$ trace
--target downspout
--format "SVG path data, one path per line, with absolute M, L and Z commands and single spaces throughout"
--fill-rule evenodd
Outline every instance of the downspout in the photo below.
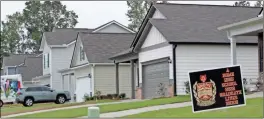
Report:
M 174 96 L 177 96 L 177 92 L 176 83 L 176 49 L 177 45 L 175 44 L 173 44 L 173 50 L 172 48 L 173 52 L 173 72 L 174 86 L 173 84 L 174 88 Z

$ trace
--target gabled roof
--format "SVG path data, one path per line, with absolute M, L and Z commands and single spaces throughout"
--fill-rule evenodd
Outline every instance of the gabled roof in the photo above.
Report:
M 127 27 L 114 20 L 111 21 L 106 23 L 94 29 L 93 32 L 94 33 L 112 24 L 115 24 L 121 27 L 131 33 L 136 33 Z
M 22 75 L 23 81 L 31 81 L 34 77 L 42 75 L 43 71 L 41 70 L 43 70 L 42 65 L 42 56 L 38 57 L 27 57 L 25 61 L 25 64 L 21 66 L 18 66 L 17 69 Z
M 52 32 L 63 31 L 69 31 L 82 32 L 89 32 L 90 30 L 90 32 L 94 30 L 95 29 L 81 28 L 54 28 Z
M 160 31 L 169 42 L 203 42 L 208 43 L 206 42 L 217 43 L 230 43 L 226 36 L 226 33 L 217 30 L 217 27 L 227 24 L 255 17 L 261 8 L 247 7 L 222 6 L 212 5 L 198 5 L 176 4 L 155 4 L 154 6 L 164 15 L 166 16 L 167 20 L 163 20 L 151 19 L 150 22 L 153 25 Z M 246 39 L 237 40 L 238 43 L 257 43 L 257 39 L 255 40 L 250 40 Z
M 32 56 L 31 57 L 33 56 L 34 57 L 38 55 L 39 54 L 10 54 L 8 57 L 4 57 L 3 60 L 3 66 L 17 66 L 24 63 L 25 62 L 25 58 Z
M 80 32 L 90 32 L 93 30 L 89 29 L 83 29 L 75 28 L 71 29 L 57 29 L 53 30 L 56 32 L 45 32 L 44 34 L 44 38 L 45 36 L 48 45 L 59 45 L 68 44 L 72 42 L 77 39 L 76 38 L 79 31 Z
M 156 4 L 152 4 L 137 33 L 132 43 L 129 48 L 133 48 L 133 51 L 136 51 L 142 45 L 145 38 L 141 38 L 146 36 L 146 34 L 152 26 L 156 27 L 161 34 L 165 37 L 168 42 L 173 43 L 184 43 L 182 42 L 189 43 L 230 43 L 226 36 L 226 33 L 217 30 L 217 27 L 227 24 L 240 21 L 251 18 L 255 17 L 258 13 L 261 8 L 251 7 L 230 6 L 216 5 L 208 5 L 186 4 L 173 4 L 169 3 L 163 4 Z M 158 9 L 167 19 L 151 19 L 156 9 Z M 238 43 L 252 43 L 256 44 L 258 39 L 254 37 L 255 40 L 249 40 L 245 41 L 250 37 L 246 37 L 242 38 L 239 38 Z M 123 53 L 119 53 L 114 55 L 114 57 L 125 55 L 124 51 Z
M 183 4 L 172 4 L 154 4 L 153 7 L 159 10 L 167 19 L 149 19 L 149 23 L 157 28 L 164 36 L 169 42 L 186 42 L 196 43 L 194 42 L 201 43 L 230 43 L 226 36 L 226 33 L 217 30 L 217 27 L 227 24 L 240 21 L 246 19 L 255 17 L 258 13 L 261 8 L 249 7 L 224 6 L 218 5 L 205 5 Z M 252 40 L 246 41 L 247 37 L 246 39 L 237 40 L 238 42 L 245 43 L 256 43 L 256 40 Z M 134 42 L 138 42 L 139 38 L 140 37 L 136 38 Z M 146 23 L 142 29 L 145 29 Z
M 134 34 L 132 33 L 80 33 L 79 36 L 82 41 L 83 46 L 86 53 L 87 58 L 90 64 L 91 63 L 110 63 L 114 62 L 108 59 L 108 58 L 113 55 L 124 50 L 129 47 L 130 43 L 131 44 L 134 37 Z

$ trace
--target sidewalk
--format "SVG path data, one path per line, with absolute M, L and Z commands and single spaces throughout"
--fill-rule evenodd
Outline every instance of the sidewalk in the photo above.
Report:
M 83 105 L 73 106 L 58 108 L 43 110 L 28 112 L 24 113 L 14 114 L 0 117 L 3 118 L 11 118 L 13 117 L 26 115 L 30 114 L 34 114 L 38 113 L 47 112 L 59 110 L 71 109 L 78 108 L 87 107 L 101 105 L 116 104 L 122 103 L 133 102 L 146 101 L 144 100 L 135 99 L 131 100 L 124 100 L 116 102 L 101 103 L 97 104 L 91 104 Z
M 183 102 L 185 103 L 180 103 L 170 104 L 154 106 L 141 108 L 135 109 L 127 110 L 116 112 L 104 113 L 100 115 L 100 117 L 109 118 L 121 117 L 135 114 L 139 114 L 140 113 L 152 111 L 164 109 L 177 108 L 189 106 L 193 105 L 190 103 L 192 102 Z M 259 93 L 249 94 L 251 95 L 246 95 L 246 98 L 250 98 L 263 97 L 263 92 L 257 92 Z M 83 117 L 80 118 L 87 118 L 87 116 Z

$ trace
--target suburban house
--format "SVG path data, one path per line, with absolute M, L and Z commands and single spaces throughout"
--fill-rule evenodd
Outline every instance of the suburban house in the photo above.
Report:
M 249 19 L 237 22 L 231 23 L 233 24 L 228 24 L 217 28 L 219 29 L 219 30 L 228 32 L 227 33 L 227 37 L 230 41 L 231 51 L 231 61 L 233 65 L 235 65 L 242 59 L 237 58 L 239 54 L 237 54 L 237 45 L 236 45 L 239 41 L 238 37 L 243 36 L 257 36 L 258 38 L 258 67 L 259 73 L 262 73 L 262 78 L 264 78 L 263 70 L 264 62 L 264 57 L 263 59 L 264 52 L 263 43 L 264 45 L 263 38 L 263 26 L 264 22 L 263 15 L 263 7 L 257 16 L 254 14 L 255 16 Z M 253 39 L 248 39 L 249 41 Z
M 129 33 L 133 32 L 123 25 L 113 20 L 94 29 L 78 28 L 56 28 L 51 32 L 47 32 L 43 33 L 40 49 L 43 53 L 43 75 L 33 78 L 34 81 L 41 85 L 48 85 L 52 88 L 58 90 L 69 90 L 72 94 L 73 97 L 74 95 L 76 86 L 75 85 L 75 77 L 74 73 L 71 73 L 66 76 L 62 75 L 62 73 L 58 71 L 64 69 L 68 69 L 70 68 L 73 56 L 75 45 L 79 33 Z M 86 74 L 87 74 L 88 77 L 88 71 Z M 83 85 L 87 86 L 86 84 Z
M 21 74 L 24 86 L 28 86 L 33 84 L 35 82 L 32 82 L 32 78 L 38 76 L 42 74 L 42 56 L 39 54 L 11 54 L 10 56 L 6 57 L 3 58 L 3 74 L 0 75 L 10 75 Z M 37 69 L 39 70 L 36 70 Z
M 147 98 L 154 98 L 164 96 L 168 96 L 185 95 L 188 87 L 188 71 L 201 70 L 209 68 L 228 66 L 230 65 L 230 44 L 229 39 L 225 37 L 226 32 L 218 31 L 217 27 L 246 19 L 252 18 L 257 15 L 261 8 L 228 6 L 208 5 L 182 4 L 173 4 L 168 3 L 164 4 L 152 4 L 144 20 L 131 45 L 125 50 L 110 57 L 116 63 L 131 63 L 131 79 L 136 85 L 131 87 L 135 88 L 134 93 L 138 99 Z M 247 36 L 243 37 L 239 37 L 237 41 L 237 63 L 241 65 L 242 67 L 243 78 L 256 78 L 258 75 L 258 58 L 257 37 L 251 36 Z M 117 72 L 117 76 L 122 74 Z
M 127 97 L 131 97 L 131 86 L 130 69 L 130 65 L 125 63 L 120 65 L 118 70 L 123 75 L 119 75 L 120 82 L 116 82 L 115 67 L 115 63 L 107 58 L 116 53 L 120 52 L 128 47 L 132 42 L 134 37 L 134 33 L 79 33 L 74 50 L 71 63 L 71 67 L 68 69 L 64 69 L 59 71 L 63 77 L 64 90 L 69 90 L 75 94 L 76 94 L 76 102 L 82 102 L 84 95 L 92 96 L 99 91 L 101 92 L 101 95 L 125 93 Z

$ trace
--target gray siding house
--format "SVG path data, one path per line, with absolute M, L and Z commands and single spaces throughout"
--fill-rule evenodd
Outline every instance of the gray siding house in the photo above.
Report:
M 223 36 L 227 33 L 216 30 L 219 26 L 235 22 L 254 17 L 259 14 L 260 8 L 227 6 L 207 5 L 177 4 L 153 4 L 150 8 L 142 24 L 131 45 L 125 50 L 112 56 L 110 59 L 117 63 L 130 62 L 131 64 L 132 82 L 136 82 L 134 93 L 138 99 L 147 98 L 154 98 L 163 96 L 159 92 L 160 87 L 165 89 L 165 96 L 186 95 L 186 88 L 185 83 L 188 82 L 188 71 L 201 70 L 209 68 L 227 66 L 231 65 L 229 39 Z M 237 56 L 238 62 L 242 67 L 243 78 L 256 78 L 258 75 L 258 58 L 257 37 L 240 37 L 237 41 Z
M 66 73 L 62 74 L 61 70 L 65 69 L 69 69 L 72 61 L 73 55 L 75 51 L 74 49 L 76 42 L 79 33 L 129 33 L 134 32 L 127 28 L 123 25 L 113 20 L 94 29 L 78 28 L 70 28 L 62 29 L 56 28 L 51 32 L 47 32 L 43 33 L 40 49 L 43 53 L 43 75 L 38 76 L 33 79 L 36 83 L 37 81 L 39 85 L 48 85 L 52 88 L 58 90 L 69 90 L 72 94 L 73 97 L 75 90 L 78 86 L 76 86 L 75 75 L 74 73 Z M 87 85 L 84 81 L 82 84 Z M 81 61 L 80 63 L 84 62 L 85 61 Z
M 131 97 L 131 80 L 130 75 L 129 64 L 125 63 L 120 64 L 119 70 L 122 74 L 117 78 L 121 78 L 119 82 L 116 82 L 115 66 L 114 62 L 108 59 L 110 56 L 123 50 L 130 45 L 134 37 L 134 32 L 126 28 L 127 27 L 122 28 L 119 23 L 113 26 L 104 27 L 106 29 L 101 29 L 102 27 L 100 27 L 94 30 L 95 32 L 87 33 L 89 32 L 80 32 L 76 41 L 75 47 L 73 53 L 70 68 L 59 70 L 63 78 L 63 89 L 70 91 L 72 95 L 76 94 L 76 102 L 83 102 L 83 95 L 94 95 L 95 91 L 100 91 L 102 95 L 118 93 L 126 93 L 127 97 Z M 108 29 L 113 28 L 112 31 Z M 118 88 L 120 90 L 115 90 Z

